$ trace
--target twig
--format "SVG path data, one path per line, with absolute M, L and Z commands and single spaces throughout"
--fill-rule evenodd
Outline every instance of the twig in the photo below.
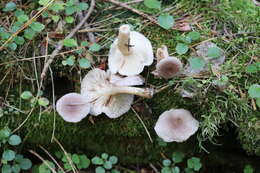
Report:
M 90 16 L 92 12 L 94 9 L 95 4 L 95 0 L 91 0 L 90 8 L 89 9 L 87 13 L 80 23 L 70 32 L 71 33 L 64 38 L 67 39 L 68 39 L 74 36 L 74 35 L 83 25 Z M 56 54 L 60 53 L 59 52 L 63 47 L 63 42 L 61 39 L 58 44 L 54 51 L 52 53 L 48 60 L 44 66 L 43 70 L 41 74 L 41 78 L 43 81 L 43 79 L 46 75 L 48 68 L 52 62 Z
M 3 45 L 0 48 L 0 52 L 3 48 L 4 49 L 5 46 L 15 37 L 26 28 L 36 19 L 40 16 L 42 12 L 46 10 L 55 0 L 51 0 L 50 2 L 39 11 L 29 20 L 17 31 L 9 37 L 9 39 L 5 41 Z
M 43 163 L 44 164 L 53 172 L 51 173 L 57 173 L 50 165 L 46 160 L 45 160 L 38 154 L 34 151 L 33 150 L 29 150 L 30 154 L 31 153 L 41 160 Z
M 156 173 L 160 173 L 156 167 L 151 163 L 149 163 L 149 165 L 155 172 Z
M 153 143 L 153 139 L 152 139 L 150 134 L 146 126 L 139 115 L 138 114 L 134 109 L 135 108 L 131 107 L 132 110 L 140 121 L 144 128 L 151 142 L 152 143 Z
M 143 0 L 132 0 L 134 1 L 126 2 L 124 4 L 128 5 L 137 3 L 145 1 Z M 112 6 L 105 8 L 104 11 L 109 10 L 115 8 L 115 6 Z M 119 6 L 119 8 L 120 8 L 120 7 Z

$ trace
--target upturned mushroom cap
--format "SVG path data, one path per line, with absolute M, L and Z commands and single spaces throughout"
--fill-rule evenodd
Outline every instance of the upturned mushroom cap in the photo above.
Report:
M 171 109 L 161 114 L 154 128 L 158 136 L 164 140 L 166 142 L 174 142 L 172 141 L 178 142 L 182 142 L 186 140 L 197 131 L 199 126 L 199 122 L 195 119 L 192 116 L 190 112 L 184 109 Z
M 169 56 L 168 51 L 166 46 L 162 46 L 162 48 L 158 48 L 157 51 L 157 59 L 156 70 L 152 72 L 154 75 L 165 79 L 168 79 L 178 75 L 181 72 L 182 68 L 183 67 L 181 62 L 178 58 Z
M 111 46 L 109 53 L 108 61 L 108 65 L 110 70 L 114 74 L 118 72 L 119 74 L 128 76 L 140 74 L 143 70 L 144 66 L 148 66 L 152 64 L 154 56 L 153 57 L 153 52 L 151 43 L 145 36 L 140 33 L 134 31 L 130 31 L 130 26 L 128 25 L 122 25 L 119 29 L 119 33 L 118 37 L 113 43 Z
M 73 122 L 75 123 L 80 121 L 85 117 L 86 117 L 90 110 L 90 106 L 88 102 L 87 98 L 77 93 L 70 93 L 65 95 L 58 100 L 56 104 L 56 109 L 57 111 L 64 120 L 68 122 Z
M 151 89 L 145 89 L 133 87 L 128 86 L 135 85 L 139 85 L 144 82 L 139 76 L 133 76 L 124 78 L 96 68 L 90 71 L 84 78 L 81 84 L 81 94 L 85 96 L 90 100 L 91 106 L 90 113 L 94 115 L 98 115 L 104 112 L 108 117 L 112 118 L 116 118 L 127 112 L 130 108 L 133 101 L 134 96 L 132 95 L 137 95 L 145 97 L 151 97 L 153 93 Z

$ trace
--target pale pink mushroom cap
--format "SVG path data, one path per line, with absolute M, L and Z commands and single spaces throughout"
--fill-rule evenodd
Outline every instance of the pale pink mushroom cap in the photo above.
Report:
M 169 56 L 167 48 L 164 44 L 162 47 L 157 49 L 157 59 L 156 70 L 152 72 L 154 75 L 165 79 L 169 79 L 180 74 L 181 71 L 183 66 L 181 61 L 178 58 Z
M 128 25 L 122 25 L 119 29 L 120 34 L 121 32 L 122 37 L 118 37 L 113 43 L 111 46 L 109 53 L 108 64 L 110 71 L 114 74 L 118 72 L 119 74 L 128 76 L 140 74 L 143 70 L 144 66 L 148 66 L 152 64 L 153 60 L 154 59 L 152 46 L 150 41 L 142 34 L 134 31 L 130 31 L 130 26 Z M 124 44 L 120 46 L 123 46 L 125 45 L 125 53 L 120 50 L 118 45 L 120 44 Z M 131 47 L 127 48 L 127 43 Z M 119 39 L 123 40 L 124 41 L 119 41 Z M 126 42 L 129 40 L 129 43 Z M 129 49 L 129 52 L 126 51 Z M 124 51 L 124 47 L 123 48 Z
M 143 88 L 130 87 L 128 86 L 135 85 L 139 85 L 143 84 L 143 79 L 138 76 L 131 76 L 124 78 L 113 74 L 109 72 L 106 72 L 97 68 L 90 71 L 84 78 L 81 84 L 81 94 L 87 97 L 90 101 L 91 106 L 90 113 L 93 115 L 98 115 L 104 112 L 108 117 L 112 118 L 116 118 L 122 115 L 128 111 L 131 107 L 134 97 L 134 95 L 146 96 L 150 96 L 150 90 L 142 89 Z
M 177 142 L 181 142 L 185 141 L 198 130 L 199 124 L 197 120 L 193 118 L 190 112 L 184 109 L 171 109 L 161 114 L 154 128 L 158 136 L 164 140 L 166 142 L 173 142 L 173 141 Z
M 64 120 L 68 122 L 73 122 L 75 123 L 80 121 L 85 117 L 86 117 L 90 110 L 90 106 L 88 102 L 87 98 L 77 93 L 70 93 L 65 95 L 58 100 L 56 104 L 56 109 L 57 111 Z

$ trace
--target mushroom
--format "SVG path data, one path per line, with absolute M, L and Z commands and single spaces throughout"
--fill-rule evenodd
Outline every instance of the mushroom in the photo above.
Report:
M 154 58 L 153 53 L 152 46 L 149 40 L 142 34 L 134 31 L 130 31 L 130 26 L 125 24 L 125 25 L 120 26 L 118 38 L 114 41 L 110 48 L 108 60 L 108 64 L 110 71 L 114 74 L 118 72 L 119 74 L 128 76 L 140 74 L 143 70 L 144 66 L 148 66 L 152 64 Z
M 95 68 L 86 75 L 82 81 L 81 86 L 81 94 L 87 97 L 91 104 L 90 114 L 94 115 L 98 115 L 104 112 L 108 117 L 112 118 L 116 118 L 127 112 L 130 108 L 133 101 L 134 95 L 143 96 L 141 97 L 151 98 L 153 94 L 153 90 L 149 88 L 144 89 L 135 87 L 129 87 L 132 85 L 139 85 L 143 83 L 142 77 L 134 76 L 123 78 L 117 75 L 115 75 L 110 72 L 106 72 L 97 68 Z
M 181 62 L 178 58 L 169 56 L 167 48 L 164 44 L 162 47 L 163 48 L 158 48 L 157 51 L 157 59 L 156 70 L 152 72 L 154 75 L 162 78 L 168 79 L 178 75 L 182 69 L 182 64 Z
M 90 105 L 88 102 L 87 98 L 77 93 L 70 93 L 63 96 L 57 101 L 56 105 L 56 109 L 57 111 L 64 120 L 68 122 L 73 122 L 75 123 L 80 121 L 85 117 L 86 117 L 90 110 Z
M 186 140 L 197 131 L 199 126 L 199 122 L 195 119 L 194 119 L 189 111 L 184 109 L 171 109 L 161 114 L 154 128 L 158 136 L 164 140 L 166 142 L 174 142 L 172 141 L 178 142 L 182 142 Z

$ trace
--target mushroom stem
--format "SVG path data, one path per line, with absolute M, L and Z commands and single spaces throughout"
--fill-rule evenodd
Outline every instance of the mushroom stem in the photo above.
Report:
M 157 56 L 157 62 L 158 62 L 164 58 L 170 57 L 169 56 L 168 51 L 166 46 L 164 44 L 162 47 L 157 49 L 156 58 Z
M 113 87 L 110 92 L 111 92 L 111 95 L 122 94 L 129 94 L 136 95 L 146 98 L 151 98 L 153 96 L 154 92 L 154 90 L 150 88 L 143 88 L 145 89 L 141 88 L 135 87 L 119 86 L 121 87 Z
M 117 43 L 118 48 L 124 56 L 127 56 L 131 54 L 130 47 L 132 45 L 128 45 L 130 44 L 130 26 L 128 25 L 122 25 L 119 29 L 118 41 L 118 45 Z

